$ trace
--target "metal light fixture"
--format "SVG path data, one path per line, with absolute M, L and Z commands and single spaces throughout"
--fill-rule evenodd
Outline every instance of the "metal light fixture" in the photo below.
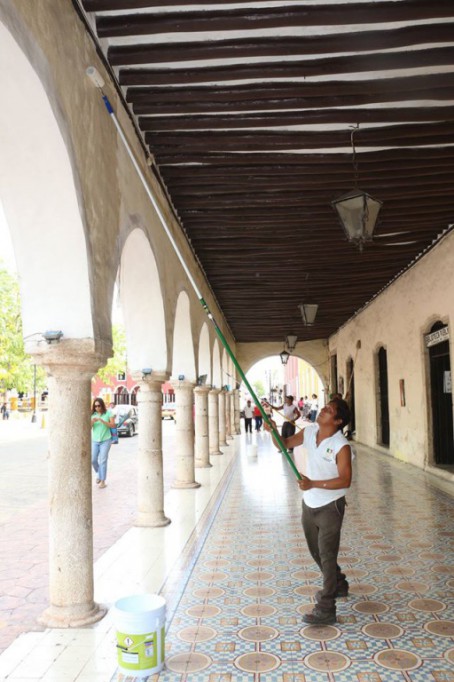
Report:
M 306 326 L 312 326 L 314 323 L 318 308 L 318 304 L 301 304 L 297 306 L 300 310 L 302 316 L 303 324 Z
M 357 245 L 361 251 L 365 243 L 372 240 L 373 234 L 382 202 L 374 199 L 367 193 L 358 188 L 358 165 L 356 159 L 356 151 L 354 143 L 354 134 L 359 128 L 359 124 L 351 130 L 351 141 L 353 157 L 352 160 L 355 174 L 354 178 L 355 188 L 332 202 L 332 206 L 337 212 L 339 218 L 348 240 Z
M 280 354 L 281 363 L 285 366 L 287 363 L 289 359 L 290 355 L 290 353 L 289 353 L 284 349 Z
M 48 344 L 57 343 L 58 343 L 63 336 L 63 332 L 61 330 L 55 331 L 57 330 L 48 330 L 42 334 L 43 338 L 45 339 Z
M 203 375 L 200 375 L 197 380 L 197 385 L 200 386 L 204 386 L 206 383 L 207 378 L 207 374 Z
M 178 374 L 178 379 L 179 381 L 183 381 L 185 380 L 185 376 L 184 374 L 180 374 L 179 376 Z
M 144 379 L 152 374 L 152 368 L 148 368 L 143 368 L 142 371 L 142 376 Z
M 289 351 L 291 352 L 295 349 L 297 342 L 298 338 L 297 336 L 293 334 L 289 334 L 286 338 L 286 344 Z

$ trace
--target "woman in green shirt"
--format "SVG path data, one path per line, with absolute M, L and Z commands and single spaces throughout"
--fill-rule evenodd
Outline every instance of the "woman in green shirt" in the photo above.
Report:
M 112 442 L 110 429 L 115 427 L 115 419 L 111 412 L 106 408 L 104 401 L 100 398 L 96 398 L 93 402 L 91 419 L 92 429 L 92 466 L 97 475 L 96 483 L 99 484 L 99 488 L 106 488 L 107 463 L 110 447 Z

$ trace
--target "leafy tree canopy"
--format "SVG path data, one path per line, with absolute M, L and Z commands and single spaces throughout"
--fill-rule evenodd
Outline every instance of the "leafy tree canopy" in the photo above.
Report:
M 34 381 L 33 361 L 31 357 L 25 353 L 23 340 L 20 298 L 20 292 L 17 277 L 9 272 L 0 261 L 0 381 L 1 391 L 15 389 L 19 392 L 25 392 L 32 393 Z M 46 373 L 41 367 L 37 367 L 36 374 L 36 380 L 37 390 L 41 391 L 46 385 Z

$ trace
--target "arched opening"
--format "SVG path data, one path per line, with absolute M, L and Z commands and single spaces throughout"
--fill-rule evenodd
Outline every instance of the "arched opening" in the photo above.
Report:
M 390 442 L 389 398 L 388 393 L 388 375 L 387 352 L 384 347 L 380 347 L 377 354 L 377 399 L 378 425 L 377 434 L 379 443 L 385 446 L 389 446 Z
M 4 25 L 0 21 L 0 63 L 10 65 L 0 72 L 0 87 L 2 94 L 2 105 L 0 109 L 0 127 L 2 131 L 0 147 L 0 198 L 13 243 L 21 291 L 23 330 L 24 337 L 33 336 L 48 330 L 61 330 L 66 338 L 90 338 L 94 336 L 87 248 L 74 170 L 62 132 L 63 122 L 57 120 L 42 82 L 26 56 Z
M 120 297 L 126 335 L 128 366 L 131 371 L 140 371 L 144 368 L 150 368 L 154 371 L 167 372 L 167 348 L 165 328 L 165 318 L 163 300 L 159 275 L 155 259 L 148 240 L 141 229 L 136 228 L 129 235 L 124 245 L 121 257 L 120 268 Z
M 194 350 L 191 325 L 190 306 L 189 298 L 186 292 L 181 292 L 178 298 L 175 315 L 175 320 L 173 342 L 172 375 L 174 379 L 182 377 L 187 381 L 195 383 L 196 377 Z
M 439 466 L 447 466 L 454 465 L 454 445 L 453 412 L 451 374 L 451 366 L 449 348 L 449 326 L 438 320 L 431 328 L 430 332 L 426 337 L 426 346 L 429 352 L 430 374 L 430 387 L 432 422 L 432 435 L 434 463 Z
M 210 383 L 211 377 L 211 371 L 210 344 L 208 327 L 206 323 L 204 323 L 201 330 L 199 339 L 198 360 L 198 375 L 202 382 L 203 378 L 205 383 Z
M 126 405 L 130 403 L 130 396 L 128 391 L 126 387 L 120 386 L 116 389 L 115 393 L 115 397 L 114 401 L 116 405 Z

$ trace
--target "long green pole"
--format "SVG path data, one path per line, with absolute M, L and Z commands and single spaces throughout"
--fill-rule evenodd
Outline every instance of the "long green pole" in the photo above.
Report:
M 227 353 L 232 360 L 239 374 L 249 391 L 265 422 L 270 428 L 276 442 L 277 442 L 282 453 L 286 458 L 298 480 L 302 478 L 285 446 L 276 428 L 272 425 L 259 400 L 248 381 L 221 330 L 215 320 L 200 292 L 196 283 L 180 252 L 177 244 L 171 233 L 164 216 L 133 153 L 128 141 L 116 117 L 113 109 L 107 97 L 102 91 L 102 87 L 98 86 L 100 91 L 106 108 L 128 153 L 136 171 L 149 198 L 156 211 L 162 226 L 167 235 L 182 266 L 198 298 L 208 317 L 214 325 L 215 331 Z

